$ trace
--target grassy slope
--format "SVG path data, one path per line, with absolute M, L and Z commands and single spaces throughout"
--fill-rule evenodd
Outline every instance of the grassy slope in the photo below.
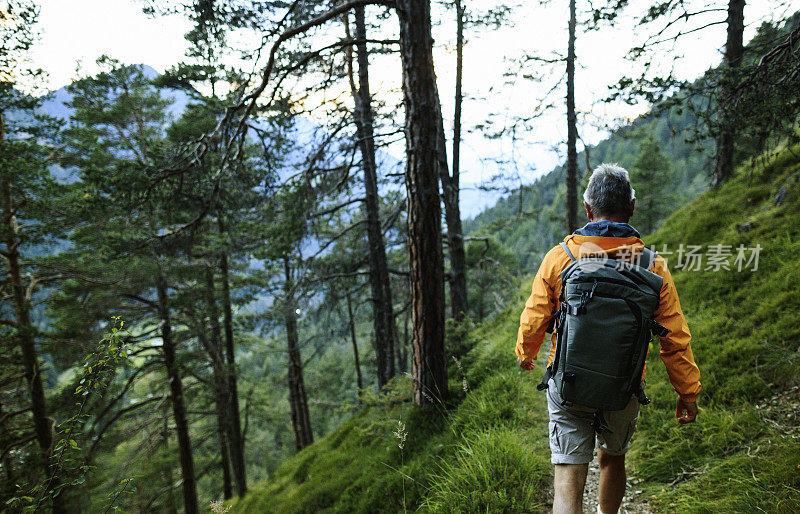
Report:
M 751 247 L 762 246 L 757 272 L 675 271 L 675 280 L 693 336 L 693 347 L 705 387 L 700 401 L 704 408 L 697 424 L 678 429 L 669 417 L 672 401 L 663 366 L 651 365 L 648 380 L 656 391 L 654 404 L 645 410 L 632 459 L 639 475 L 650 482 L 650 487 L 665 510 L 687 512 L 800 512 L 800 445 L 770 431 L 753 404 L 800 381 L 800 297 L 798 293 L 800 278 L 800 147 L 784 151 L 746 169 L 718 191 L 707 193 L 668 219 L 663 228 L 645 242 L 659 248 L 664 244 L 674 250 L 680 243 L 704 245 L 717 244 Z M 783 185 L 787 191 L 783 205 L 774 206 L 773 198 Z M 674 488 L 661 486 L 681 476 L 695 476 Z M 739 233 L 736 224 L 754 223 L 754 229 Z
M 800 512 L 800 445 L 772 431 L 762 420 L 755 404 L 773 391 L 798 382 L 800 251 L 800 191 L 800 158 L 786 151 L 730 180 L 721 190 L 704 194 L 669 219 L 647 242 L 672 249 L 682 244 L 725 244 L 763 247 L 757 272 L 674 271 L 674 276 L 694 338 L 693 348 L 703 375 L 702 412 L 697 424 L 677 427 L 674 417 L 674 396 L 656 352 L 649 357 L 648 390 L 654 402 L 643 410 L 630 461 L 643 486 L 655 510 L 690 512 Z M 461 360 L 471 391 L 462 394 L 460 371 L 452 365 L 453 389 L 460 392 L 445 416 L 411 406 L 408 401 L 409 380 L 398 379 L 392 392 L 368 406 L 327 437 L 285 462 L 268 481 L 256 485 L 248 496 L 236 503 L 232 512 L 393 512 L 418 509 L 439 512 L 510 512 L 546 510 L 550 473 L 544 397 L 534 387 L 540 373 L 527 374 L 515 368 L 512 352 L 519 312 L 529 286 L 529 280 L 518 292 L 512 307 L 468 334 L 475 347 Z M 409 430 L 402 451 L 395 434 L 400 419 Z M 785 203 L 775 207 L 771 200 L 781 185 L 787 188 Z M 734 225 L 752 221 L 756 227 L 740 234 Z

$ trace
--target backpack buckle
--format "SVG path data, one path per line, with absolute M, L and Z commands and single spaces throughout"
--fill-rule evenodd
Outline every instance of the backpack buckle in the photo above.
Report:
M 580 302 L 577 308 L 577 314 L 584 314 L 587 310 L 586 306 L 590 298 L 592 293 L 586 291 L 582 291 L 580 297 Z
M 536 387 L 537 391 L 542 391 L 549 388 L 549 384 L 548 383 L 553 374 L 553 370 L 552 365 L 546 368 L 545 373 L 540 383 Z
M 613 431 L 607 423 L 603 414 L 601 410 L 597 410 L 594 414 L 592 423 L 591 425 L 594 430 L 599 434 L 604 432 L 613 433 Z
M 669 334 L 669 330 L 665 327 L 659 323 L 652 319 L 650 321 L 650 329 L 653 335 L 660 337 L 665 337 Z

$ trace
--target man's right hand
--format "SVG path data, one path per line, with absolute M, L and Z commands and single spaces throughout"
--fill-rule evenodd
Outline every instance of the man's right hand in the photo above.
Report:
M 686 402 L 680 398 L 678 398 L 676 408 L 676 417 L 681 425 L 695 422 L 698 412 L 697 402 Z
M 520 367 L 525 370 L 533 370 L 535 367 L 534 363 L 532 360 L 522 361 L 517 356 L 517 361 Z

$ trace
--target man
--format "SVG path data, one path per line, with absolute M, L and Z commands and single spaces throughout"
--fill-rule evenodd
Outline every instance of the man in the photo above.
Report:
M 634 211 L 635 192 L 630 183 L 627 171 L 615 165 L 601 164 L 593 172 L 583 197 L 589 223 L 563 240 L 574 257 L 604 252 L 608 257 L 629 261 L 645 247 L 638 232 L 628 223 Z M 589 464 L 593 457 L 595 433 L 592 423 L 595 410 L 579 405 L 565 406 L 552 381 L 547 389 L 550 424 L 551 461 L 555 465 L 553 514 L 582 512 L 583 493 Z M 670 332 L 660 339 L 660 355 L 666 367 L 670 381 L 678 395 L 676 413 L 680 424 L 695 422 L 698 411 L 696 398 L 701 389 L 699 368 L 695 364 L 690 344 L 690 335 L 671 275 L 663 258 L 656 257 L 649 269 L 663 279 L 659 304 L 652 317 Z M 572 261 L 563 247 L 558 245 L 546 254 L 534 279 L 532 292 L 522 313 L 515 351 L 521 368 L 532 370 L 549 325 L 560 305 L 561 273 Z M 639 403 L 634 395 L 623 410 L 602 412 L 609 429 L 597 433 L 598 457 L 600 467 L 598 512 L 609 514 L 618 512 L 626 486 L 625 457 L 638 416 Z M 553 333 L 548 365 L 552 363 L 555 355 L 556 337 Z

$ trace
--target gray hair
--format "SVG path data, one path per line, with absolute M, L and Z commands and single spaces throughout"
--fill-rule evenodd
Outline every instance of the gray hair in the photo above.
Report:
M 603 163 L 596 167 L 593 171 L 583 195 L 583 199 L 591 208 L 594 214 L 600 216 L 609 216 L 630 214 L 630 204 L 635 198 L 635 191 L 631 185 L 628 171 L 615 164 Z

